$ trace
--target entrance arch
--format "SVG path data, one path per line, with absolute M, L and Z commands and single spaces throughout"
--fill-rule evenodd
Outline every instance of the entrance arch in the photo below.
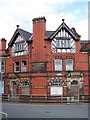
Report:
M 77 80 L 73 80 L 71 83 L 71 87 L 70 92 L 71 96 L 78 96 L 79 92 L 79 85 Z

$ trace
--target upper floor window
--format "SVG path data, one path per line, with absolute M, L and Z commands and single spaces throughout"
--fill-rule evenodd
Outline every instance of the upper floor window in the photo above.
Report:
M 55 71 L 62 71 L 65 67 L 63 69 L 63 64 L 64 62 L 65 63 L 66 69 L 66 71 L 73 71 L 73 59 L 66 59 L 65 62 L 63 61 L 65 60 L 59 59 L 55 59 L 54 62 L 54 67 Z
M 58 53 L 56 52 L 61 53 L 76 53 L 76 41 L 71 38 L 70 36 L 68 37 L 60 37 L 56 36 L 55 39 L 54 37 L 51 43 L 51 47 L 52 53 Z M 59 34 L 60 34 L 60 33 L 59 32 Z
M 56 47 L 59 48 L 63 48 L 61 49 L 66 48 L 70 48 L 70 40 L 63 40 L 57 39 L 56 42 Z
M 68 70 L 72 71 L 73 69 L 73 59 L 66 59 L 66 71 L 70 71 Z
M 26 63 L 27 65 L 26 60 L 22 60 L 21 65 L 21 72 L 26 72 Z
M 19 63 L 17 60 L 15 63 L 14 70 L 15 72 L 19 72 L 20 70 L 19 66 L 20 68 Z
M 55 71 L 62 71 L 62 59 L 55 59 L 54 63 L 55 65 L 54 64 L 55 68 Z
M 0 61 L 0 65 L 1 71 L 0 69 L 1 72 L 5 72 L 5 60 L 1 60 L 3 61 Z
M 16 43 L 15 48 L 15 52 L 21 51 L 24 50 L 24 43 L 22 42 L 20 43 Z

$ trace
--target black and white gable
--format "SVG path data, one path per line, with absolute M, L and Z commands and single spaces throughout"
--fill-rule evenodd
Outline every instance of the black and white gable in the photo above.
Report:
M 53 31 L 53 33 L 50 37 L 50 39 L 52 39 L 58 35 L 59 32 L 61 34 L 58 36 L 63 37 L 69 37 L 74 39 L 75 40 L 79 40 L 81 36 L 77 33 L 74 27 L 73 27 L 70 29 L 66 24 L 64 21 L 64 19 L 62 19 L 63 22 L 62 23 L 57 29 L 54 33 Z
M 11 39 L 11 40 L 8 45 L 10 47 L 11 45 L 12 49 L 12 54 L 13 58 L 15 56 L 27 55 L 28 53 L 28 42 L 32 41 L 31 40 L 32 34 L 24 30 L 17 28 L 12 38 Z
M 76 31 L 75 28 L 71 28 L 71 30 L 65 23 L 63 18 L 62 22 L 63 21 L 61 25 L 59 26 L 55 32 L 53 32 L 53 34 L 48 38 L 53 41 L 51 43 L 52 52 L 56 52 L 71 53 L 75 53 L 76 51 L 76 41 L 80 40 L 80 36 L 81 37 Z

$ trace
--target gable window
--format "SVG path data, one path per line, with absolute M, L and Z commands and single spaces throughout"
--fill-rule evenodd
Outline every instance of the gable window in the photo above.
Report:
M 66 59 L 66 71 L 70 71 L 68 70 L 72 71 L 73 69 L 73 59 Z
M 70 40 L 62 40 L 58 39 L 57 38 L 56 43 L 57 48 L 70 48 Z
M 17 61 L 16 60 L 14 70 L 15 72 L 19 72 L 20 71 L 19 68 L 19 62 Z
M 62 32 L 59 32 L 53 39 L 51 43 L 51 49 L 53 53 L 59 52 L 60 53 L 76 53 L 76 42 L 65 30 L 64 34 L 64 36 Z
M 21 63 L 21 72 L 26 72 L 26 63 L 27 65 L 26 60 L 23 60 Z
M 54 63 L 55 69 L 55 71 L 62 71 L 62 59 L 55 59 Z
M 15 49 L 16 47 L 16 52 L 24 50 L 24 43 L 22 42 L 20 43 L 16 43 Z

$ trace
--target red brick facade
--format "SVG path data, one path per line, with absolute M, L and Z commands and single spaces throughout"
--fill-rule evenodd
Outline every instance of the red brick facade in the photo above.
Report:
M 1 57 L 5 60 L 5 68 L 2 75 L 4 83 L 4 93 L 7 94 L 15 95 L 16 94 L 34 96 L 75 96 L 79 94 L 80 95 L 88 95 L 89 91 L 88 83 L 88 53 L 86 52 L 82 52 L 81 49 L 81 42 L 80 38 L 81 36 L 76 32 L 75 28 L 70 29 L 65 23 L 63 19 L 62 24 L 58 27 L 56 31 L 46 31 L 46 21 L 45 17 L 41 17 L 39 18 L 34 18 L 33 21 L 33 33 L 30 33 L 19 28 L 17 28 L 15 32 L 8 45 L 8 46 L 7 50 L 5 45 L 6 41 L 5 40 L 1 40 L 2 44 L 2 54 L 5 54 L 5 55 Z M 5 52 L 5 48 L 6 49 L 6 54 Z M 90 48 L 89 44 L 88 47 Z

